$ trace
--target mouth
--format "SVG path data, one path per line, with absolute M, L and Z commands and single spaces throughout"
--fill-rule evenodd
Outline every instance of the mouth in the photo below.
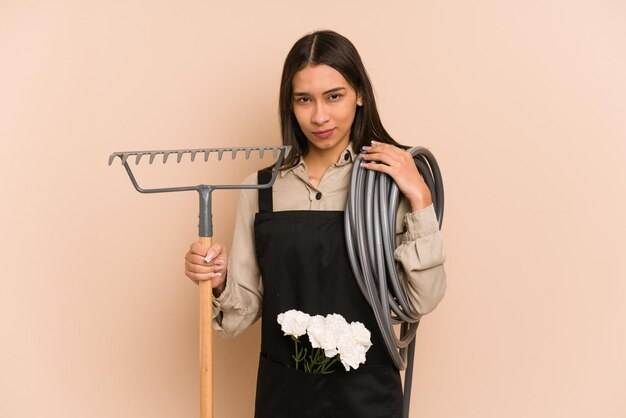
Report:
M 333 129 L 329 129 L 320 131 L 313 132 L 314 135 L 318 137 L 323 139 L 327 138 L 332 135 L 335 130 L 335 128 L 331 128 Z

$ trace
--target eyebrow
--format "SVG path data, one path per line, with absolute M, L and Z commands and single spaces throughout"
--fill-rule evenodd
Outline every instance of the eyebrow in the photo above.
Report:
M 328 90 L 322 93 L 324 95 L 337 92 L 342 90 L 346 90 L 346 87 L 335 87 L 335 88 Z M 308 92 L 294 92 L 293 95 L 294 97 L 299 96 L 308 96 L 312 95 Z

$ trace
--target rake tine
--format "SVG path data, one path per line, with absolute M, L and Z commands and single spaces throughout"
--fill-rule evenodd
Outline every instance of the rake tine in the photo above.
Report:
M 177 154 L 177 163 L 180 163 L 181 160 L 183 155 L 185 152 L 186 151 L 179 151 Z
M 233 149 L 231 153 L 232 153 L 232 159 L 235 160 L 236 158 L 236 154 L 237 156 L 238 149 Z
M 164 152 L 163 153 L 163 163 L 167 163 L 166 162 L 168 158 L 171 153 L 172 152 L 166 151 Z
M 218 161 L 221 161 L 224 150 L 222 149 L 218 149 Z
M 259 148 L 259 156 L 262 160 L 264 154 L 265 148 Z
M 125 164 L 127 159 L 130 154 L 122 154 L 121 158 L 122 162 L 122 164 Z
M 135 164 L 138 165 L 143 155 L 147 154 L 145 153 L 137 153 L 136 157 Z
M 151 154 L 150 152 L 149 163 L 150 164 L 152 164 L 154 160 L 155 156 L 156 158 L 157 153 L 153 152 Z
M 193 162 L 195 159 L 195 155 L 196 157 L 197 150 L 193 150 L 192 152 L 191 150 L 191 161 Z
M 278 149 L 279 148 L 275 147 L 273 149 L 273 158 L 277 158 L 278 153 Z
M 245 152 L 245 158 L 248 159 L 250 158 L 250 153 L 251 155 L 252 148 L 247 148 Z

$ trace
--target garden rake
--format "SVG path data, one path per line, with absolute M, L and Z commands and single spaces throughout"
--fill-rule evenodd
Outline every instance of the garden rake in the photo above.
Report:
M 211 195 L 214 190 L 225 189 L 260 189 L 272 187 L 280 168 L 291 147 L 287 146 L 262 146 L 260 147 L 242 147 L 144 151 L 116 152 L 110 155 L 108 163 L 110 166 L 115 158 L 119 157 L 135 189 L 142 193 L 157 193 L 187 191 L 197 191 L 199 195 L 200 206 L 199 225 L 199 243 L 206 247 L 211 247 L 213 234 L 211 204 L 212 200 Z M 179 164 L 185 154 L 189 154 L 192 163 L 198 155 L 203 156 L 205 162 L 209 160 L 211 154 L 217 155 L 217 160 L 221 161 L 224 154 L 232 156 L 233 161 L 240 154 L 244 154 L 247 160 L 253 151 L 258 152 L 261 160 L 266 152 L 272 152 L 273 157 L 276 161 L 271 179 L 268 183 L 257 185 L 199 185 L 195 186 L 145 189 L 139 186 L 131 169 L 128 161 L 129 157 L 134 156 L 135 164 L 139 164 L 144 155 L 151 165 L 157 156 L 162 156 L 162 162 L 166 163 L 169 156 L 176 156 L 176 160 Z M 200 418 L 213 418 L 213 391 L 212 332 L 212 287 L 210 281 L 199 281 L 199 324 L 200 356 Z

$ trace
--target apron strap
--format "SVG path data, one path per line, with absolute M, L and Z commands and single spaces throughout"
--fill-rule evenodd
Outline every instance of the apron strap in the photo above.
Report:
M 269 213 L 273 212 L 273 204 L 272 187 L 268 187 L 270 188 L 259 189 L 258 193 L 259 213 Z M 267 184 L 271 179 L 272 175 L 271 171 L 267 169 L 262 170 L 258 171 L 258 184 Z

